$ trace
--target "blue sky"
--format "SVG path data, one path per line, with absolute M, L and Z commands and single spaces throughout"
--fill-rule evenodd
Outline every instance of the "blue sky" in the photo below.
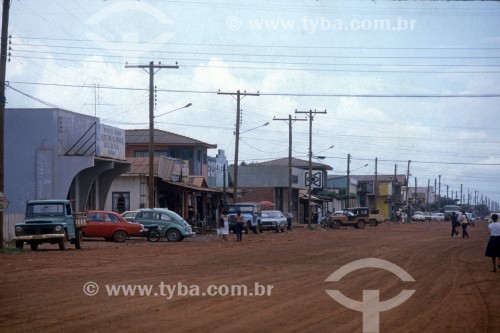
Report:
M 325 156 L 323 162 L 332 166 L 335 174 L 346 173 L 347 153 L 352 155 L 351 171 L 367 163 L 358 173 L 373 174 L 375 157 L 379 159 L 378 172 L 392 174 L 397 163 L 399 173 L 406 173 L 407 160 L 412 160 L 410 185 L 425 186 L 442 175 L 441 195 L 459 190 L 462 183 L 464 193 L 477 191 L 498 203 L 500 198 L 499 182 L 500 176 L 499 100 L 500 90 L 500 3 L 480 1 L 288 1 L 122 1 L 12 0 L 9 32 L 12 36 L 11 60 L 8 64 L 7 79 L 14 88 L 47 103 L 73 111 L 100 117 L 105 124 L 125 128 L 146 128 L 148 124 L 148 74 L 141 69 L 125 68 L 125 64 L 146 64 L 152 61 L 166 65 L 179 64 L 179 69 L 162 69 L 155 74 L 157 89 L 157 115 L 190 103 L 194 106 L 156 118 L 155 127 L 218 145 L 233 162 L 236 101 L 230 96 L 216 94 L 217 90 L 259 92 L 260 96 L 243 98 L 241 131 L 256 128 L 241 135 L 239 159 L 250 162 L 286 157 L 288 153 L 288 125 L 271 119 L 296 116 L 295 110 L 327 110 L 327 115 L 318 114 L 313 121 L 313 154 Z M 308 122 L 300 121 L 293 124 L 293 153 L 296 158 L 308 159 Z M 46 107 L 39 102 L 8 88 L 8 107 Z

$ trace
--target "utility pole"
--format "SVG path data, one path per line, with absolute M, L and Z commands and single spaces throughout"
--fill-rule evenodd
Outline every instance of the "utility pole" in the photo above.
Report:
M 408 201 L 409 197 L 409 182 L 410 170 L 410 166 L 411 160 L 408 160 L 407 172 L 407 176 L 406 193 L 406 203 L 407 209 L 409 209 L 409 205 Z
M 377 209 L 378 207 L 377 203 L 378 197 L 378 169 L 377 171 L 378 165 L 378 158 L 375 158 L 375 176 L 374 187 L 375 201 L 375 205 L 374 209 Z
M 436 196 L 437 184 L 437 180 L 435 177 L 434 184 L 434 198 L 433 202 L 435 205 L 436 201 Z
M 241 115 L 240 102 L 242 97 L 251 96 L 260 96 L 259 92 L 255 93 L 247 93 L 246 91 L 242 93 L 238 89 L 236 93 L 228 92 L 221 92 L 219 89 L 218 95 L 229 95 L 233 96 L 236 95 L 237 106 L 236 107 L 236 116 L 235 147 L 234 168 L 233 191 L 233 203 L 238 203 L 238 165 L 239 143 L 240 127 Z
M 292 156 L 292 124 L 296 121 L 306 121 L 307 119 L 300 118 L 298 119 L 295 117 L 293 120 L 291 115 L 289 115 L 288 118 L 275 118 L 274 116 L 273 120 L 278 121 L 284 121 L 288 124 L 289 128 L 289 140 L 288 163 L 288 211 L 292 211 Z
M 414 205 L 416 211 L 417 208 L 417 177 L 415 177 L 415 184 L 414 199 Z
M 439 208 L 441 208 L 441 175 L 439 175 L 439 193 L 438 191 L 439 197 Z
M 152 60 L 148 65 L 130 65 L 126 64 L 125 68 L 141 68 L 148 72 L 149 76 L 149 166 L 148 189 L 148 196 L 149 208 L 155 208 L 154 187 L 154 74 L 163 68 L 173 68 L 178 69 L 179 67 L 177 64 L 168 66 L 159 64 L 156 66 Z
M 350 159 L 351 157 L 349 152 L 347 159 L 347 172 L 346 183 L 347 189 L 346 194 L 347 196 L 345 204 L 345 209 L 350 208 L 350 186 Z
M 311 225 L 312 213 L 311 209 L 312 185 L 313 176 L 312 175 L 312 123 L 314 116 L 312 115 L 321 114 L 327 114 L 326 110 L 322 111 L 313 110 L 305 111 L 299 111 L 295 110 L 295 113 L 299 113 L 308 114 L 309 118 L 309 174 L 307 178 L 308 184 L 308 196 L 309 201 L 308 212 L 308 227 L 312 226 Z
M 426 212 L 428 209 L 429 202 L 430 188 L 430 179 L 428 179 L 427 191 L 426 200 Z
M 460 189 L 460 200 L 462 206 L 464 204 L 463 195 L 463 184 L 461 184 Z
M 9 13 L 11 0 L 3 0 L 2 22 L 0 54 L 0 195 L 2 196 L 2 200 L 6 200 L 4 196 L 5 185 L 4 178 L 4 128 L 5 106 L 6 102 L 5 89 L 6 70 L 8 43 L 8 31 Z M 4 224 L 4 214 L 3 210 L 6 208 L 7 203 L 1 207 L 0 216 L 0 248 L 4 248 L 4 236 L 3 232 Z

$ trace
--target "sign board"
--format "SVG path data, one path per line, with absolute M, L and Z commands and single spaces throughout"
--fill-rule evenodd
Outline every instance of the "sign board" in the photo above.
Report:
M 311 182 L 311 187 L 318 188 L 322 188 L 323 183 L 322 176 L 322 171 L 314 171 L 312 172 L 312 176 L 308 176 L 310 175 L 308 171 L 304 171 L 304 187 L 308 187 L 309 185 L 309 179 Z
M 96 132 L 97 136 L 96 141 L 96 156 L 112 158 L 116 159 L 125 160 L 125 130 L 107 125 L 102 124 L 98 123 Z

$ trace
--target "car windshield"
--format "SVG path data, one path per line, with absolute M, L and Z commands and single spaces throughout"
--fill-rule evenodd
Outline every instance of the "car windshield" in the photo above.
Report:
M 62 216 L 64 212 L 64 205 L 62 204 L 39 204 L 37 205 L 28 205 L 27 208 L 27 214 L 26 212 L 27 217 L 44 216 Z
M 262 217 L 265 218 L 278 218 L 280 217 L 280 213 L 277 211 L 263 211 L 262 213 Z
M 231 213 L 237 213 L 240 209 L 242 213 L 252 213 L 254 207 L 252 206 L 228 206 L 228 212 Z

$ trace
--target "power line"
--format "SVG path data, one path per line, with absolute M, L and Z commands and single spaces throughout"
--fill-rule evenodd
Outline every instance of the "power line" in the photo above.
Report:
M 366 98 L 496 98 L 500 97 L 500 93 L 476 94 L 360 94 L 338 93 L 284 93 L 280 92 L 268 93 L 259 92 L 261 96 L 283 96 L 306 97 L 343 97 Z M 85 85 L 69 84 L 48 83 L 38 82 L 16 81 L 9 81 L 10 83 L 31 85 L 54 86 L 63 87 L 86 88 L 93 88 Z M 157 89 L 157 91 L 162 92 L 185 93 L 210 94 L 217 94 L 217 91 L 203 90 L 188 90 L 166 89 Z M 125 87 L 121 87 L 106 85 L 100 85 L 101 89 L 123 90 L 140 91 L 148 91 L 148 88 Z

